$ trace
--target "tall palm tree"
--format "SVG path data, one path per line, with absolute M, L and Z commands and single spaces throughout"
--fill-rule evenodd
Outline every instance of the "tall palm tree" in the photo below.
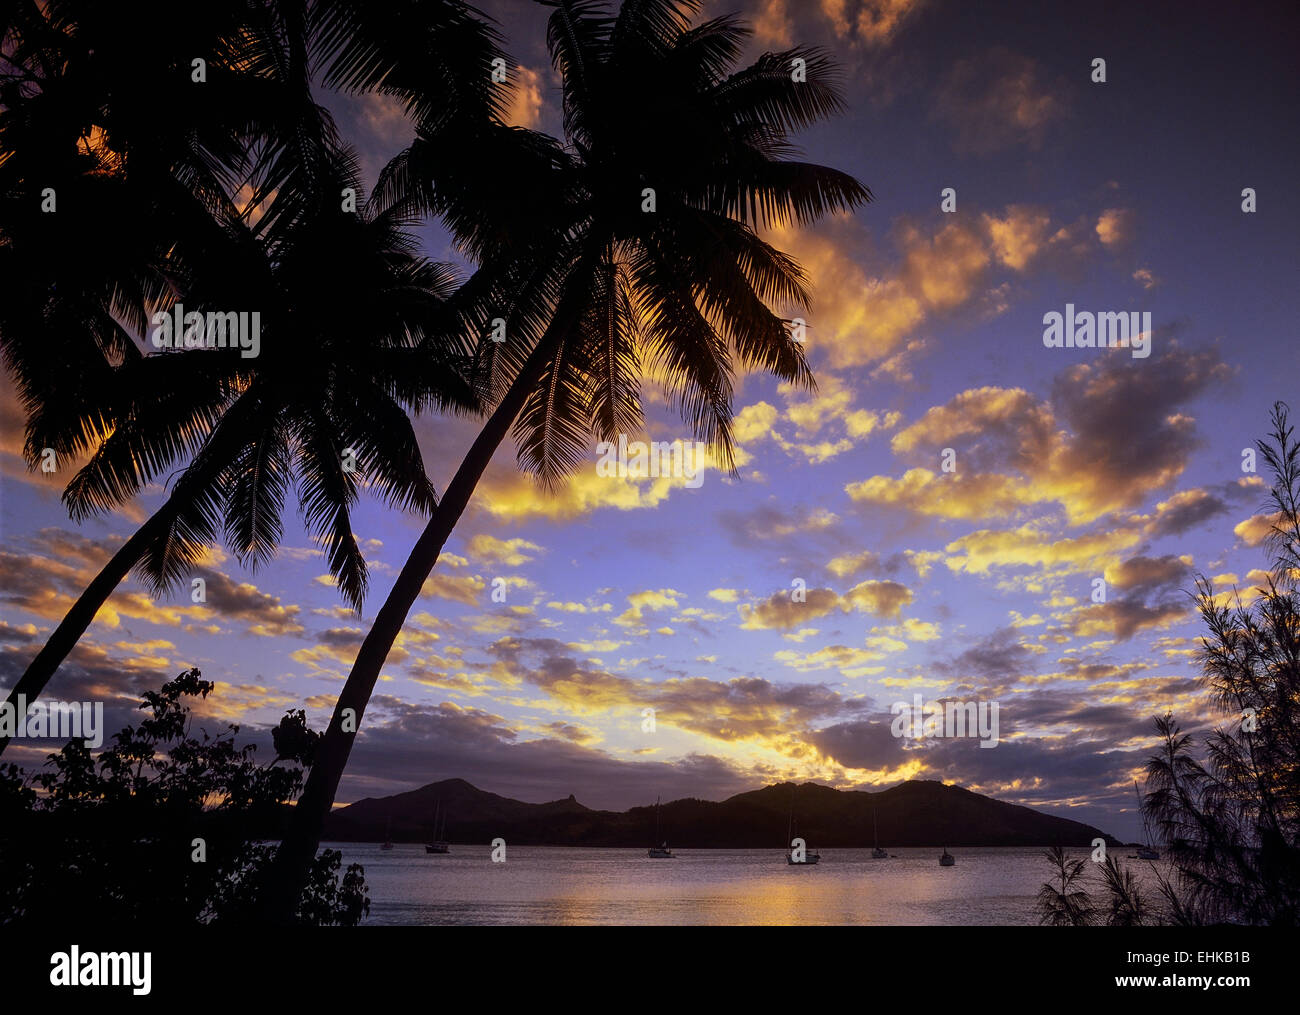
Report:
M 309 202 L 296 195 L 276 198 L 257 229 L 241 217 L 227 224 L 225 250 L 203 250 L 185 266 L 186 310 L 222 312 L 246 306 L 261 316 L 261 355 L 243 359 L 237 349 L 181 349 L 115 368 L 100 407 L 112 431 L 95 434 L 95 452 L 65 489 L 64 498 L 74 519 L 107 510 L 130 499 L 181 451 L 177 435 L 199 435 L 197 449 L 174 483 L 167 501 L 126 541 L 78 600 L 11 692 L 34 698 L 115 587 L 133 567 L 157 594 L 189 575 L 209 544 L 222 536 L 240 560 L 255 567 L 271 559 L 278 545 L 285 496 L 296 479 L 303 517 L 323 549 L 342 596 L 359 609 L 367 586 L 367 568 L 352 532 L 349 511 L 364 486 L 399 508 L 427 513 L 436 504 L 407 411 L 474 409 L 477 396 L 463 377 L 468 350 L 457 349 L 454 336 L 463 331 L 450 300 L 456 284 L 453 271 L 417 256 L 400 207 L 341 211 L 338 196 L 343 187 L 362 187 L 351 157 L 340 151 L 333 167 L 318 167 L 321 193 Z M 43 438 L 72 445 L 85 421 L 62 414 L 56 402 L 34 415 L 33 427 Z
M 351 157 L 340 152 L 330 119 L 311 99 L 306 44 L 313 38 L 328 84 L 350 89 L 358 65 L 378 76 L 372 86 L 405 100 L 414 113 L 436 120 L 428 97 L 442 95 L 440 109 L 468 116 L 497 109 L 501 96 L 463 82 L 490 76 L 497 36 L 457 0 L 394 7 L 404 30 L 400 46 L 380 34 L 367 4 L 343 0 L 271 4 L 234 1 L 211 6 L 177 33 L 161 7 L 136 25 L 95 3 L 24 4 L 4 28 L 0 129 L 0 265 L 25 295 L 0 309 L 0 346 L 28 410 L 26 456 L 34 461 L 46 447 L 65 457 L 94 452 L 63 497 L 74 519 L 118 506 L 176 461 L 190 458 L 165 504 L 119 549 L 74 605 L 10 693 L 36 698 L 115 588 L 134 567 L 157 593 L 187 574 L 224 517 L 226 538 L 240 558 L 258 565 L 276 549 L 286 484 L 297 474 L 302 507 L 347 601 L 360 607 L 367 575 L 347 519 L 360 483 L 405 508 L 428 510 L 435 503 L 404 409 L 473 407 L 476 398 L 459 377 L 457 345 L 445 339 L 461 325 L 446 309 L 452 274 L 416 256 L 403 204 L 379 205 L 358 215 L 342 211 L 342 188 L 362 192 Z M 149 311 L 180 301 L 191 311 L 255 308 L 264 317 L 266 346 L 257 360 L 194 350 L 147 356 L 132 336 L 145 334 Z M 177 52 L 205 55 L 207 81 L 184 90 L 173 61 Z M 398 72 L 403 45 L 444 56 L 437 72 Z M 114 238 L 111 244 L 84 242 L 88 219 Z M 53 186 L 59 211 L 43 214 L 39 194 Z M 358 470 L 343 472 L 340 451 L 353 449 Z M 238 206 L 233 196 L 242 182 L 252 195 Z
M 806 307 L 810 296 L 799 264 L 761 239 L 756 230 L 768 224 L 805 223 L 871 199 L 869 190 L 845 173 L 795 160 L 789 134 L 836 111 L 842 106 L 829 59 L 818 50 L 791 49 L 733 71 L 749 31 L 731 16 L 691 25 L 701 6 L 696 0 L 626 0 L 616 16 L 595 0 L 539 0 L 552 8 L 547 43 L 563 82 L 564 142 L 498 124 L 424 124 L 414 144 L 388 167 L 378 188 L 408 195 L 441 216 L 480 265 L 480 280 L 507 326 L 507 342 L 485 347 L 481 360 L 490 369 L 497 405 L 457 471 L 362 643 L 281 846 L 276 876 L 268 889 L 268 913 L 273 920 L 289 920 L 375 682 L 412 606 L 495 450 L 514 427 L 522 468 L 550 485 L 583 460 L 592 436 L 604 441 L 641 426 L 639 387 L 644 366 L 665 375 L 685 419 L 725 466 L 731 465 L 731 376 L 737 364 L 806 386 L 813 385 L 800 345 L 769 303 Z M 478 154 L 472 169 L 452 154 L 466 144 Z

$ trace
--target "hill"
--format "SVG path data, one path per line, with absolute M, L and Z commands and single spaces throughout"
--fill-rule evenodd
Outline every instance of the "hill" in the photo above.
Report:
M 878 819 L 880 844 L 886 847 L 1088 845 L 1098 836 L 1115 846 L 1119 841 L 1093 827 L 933 781 L 909 781 L 881 792 L 845 791 L 810 783 L 784 783 L 736 795 L 720 802 L 686 798 L 662 805 L 660 837 L 676 848 L 784 848 L 793 796 L 797 832 L 816 848 L 871 847 L 873 811 Z M 449 779 L 389 797 L 364 799 L 334 811 L 325 827 L 325 839 L 348 841 L 382 841 L 390 825 L 393 841 L 421 841 L 431 838 L 435 806 L 440 802 L 446 814 L 446 835 L 454 843 L 486 843 L 499 836 L 511 844 L 626 847 L 646 847 L 655 836 L 654 806 L 635 807 L 623 813 L 586 808 L 573 797 L 541 804 L 530 804 L 486 792 L 461 779 Z

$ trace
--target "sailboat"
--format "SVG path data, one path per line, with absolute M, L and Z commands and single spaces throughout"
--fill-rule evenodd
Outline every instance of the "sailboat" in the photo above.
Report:
M 434 841 L 425 845 L 426 854 L 446 854 L 450 852 L 448 843 L 445 839 L 445 814 L 440 811 L 440 800 L 435 806 L 434 829 Z M 438 822 L 441 814 L 441 828 Z
M 1138 847 L 1135 858 L 1145 860 L 1160 860 L 1160 853 L 1152 846 L 1149 826 L 1142 808 L 1143 803 L 1141 793 L 1136 780 L 1134 780 L 1135 792 L 1138 799 L 1139 811 L 1142 815 L 1144 839 L 1144 844 Z
M 380 849 L 386 851 L 394 849 L 394 845 L 391 839 L 391 827 L 392 823 L 391 816 L 388 820 L 385 842 L 381 845 Z
M 663 841 L 661 846 L 651 846 L 647 853 L 648 858 L 675 858 L 666 841 Z M 659 816 L 660 804 L 660 798 L 657 796 L 655 812 L 655 834 L 654 838 L 658 840 L 660 833 L 660 820 Z
M 873 807 L 873 833 L 874 847 L 871 854 L 873 859 L 877 859 L 888 858 L 888 852 L 880 847 L 878 843 L 878 829 L 875 810 Z
M 939 859 L 940 866 L 949 867 L 955 865 L 955 857 L 947 852 L 945 845 L 943 851 Z
M 794 820 L 794 799 L 796 787 L 792 786 L 791 806 L 787 832 L 787 851 L 786 856 L 788 865 L 813 865 L 819 863 L 820 857 L 818 852 L 805 848 L 805 853 L 803 859 L 796 859 L 793 847 L 793 838 L 797 830 L 797 826 Z

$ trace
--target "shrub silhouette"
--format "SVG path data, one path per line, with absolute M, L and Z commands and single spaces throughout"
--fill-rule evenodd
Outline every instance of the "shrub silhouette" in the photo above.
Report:
M 303 711 L 289 711 L 272 733 L 276 757 L 261 765 L 254 760 L 255 745 L 236 745 L 238 726 L 230 725 L 215 735 L 201 729 L 194 735 L 190 699 L 207 697 L 215 685 L 192 668 L 143 698 L 144 719 L 114 735 L 111 746 L 94 758 L 82 740 L 73 739 L 49 757 L 48 770 L 30 776 L 13 764 L 0 767 L 0 830 L 0 925 L 65 924 L 70 914 L 91 912 L 93 921 L 111 926 L 229 924 L 251 921 L 276 846 L 258 839 L 278 837 L 286 804 L 299 791 L 320 735 L 307 727 Z M 314 925 L 356 925 L 370 909 L 363 869 L 354 863 L 340 877 L 341 853 L 326 850 L 316 859 L 296 912 L 298 923 Z
M 1038 904 L 1039 922 L 1058 925 L 1088 923 L 1079 916 L 1094 906 L 1110 925 L 1130 926 L 1158 922 L 1186 925 L 1231 924 L 1294 926 L 1300 923 L 1300 449 L 1284 402 L 1273 405 L 1271 433 L 1256 445 L 1273 475 L 1269 506 L 1272 523 L 1265 545 L 1272 554 L 1271 569 L 1252 601 L 1237 594 L 1228 603 L 1205 576 L 1198 579 L 1195 600 L 1206 630 L 1200 652 L 1204 682 L 1227 721 L 1204 737 L 1203 754 L 1170 713 L 1154 719 L 1161 746 L 1148 762 L 1143 814 L 1157 829 L 1170 870 L 1152 867 L 1162 905 L 1147 897 L 1130 869 L 1121 870 L 1110 856 L 1101 871 L 1102 904 L 1076 899 L 1072 908 L 1062 901 L 1079 874 L 1067 881 L 1065 856 L 1051 858 L 1062 888 L 1045 885 Z

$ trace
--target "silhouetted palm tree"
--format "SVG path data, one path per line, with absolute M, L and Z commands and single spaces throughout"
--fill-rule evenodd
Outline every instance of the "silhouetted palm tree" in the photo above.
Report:
M 239 218 L 229 223 L 227 251 L 209 251 L 184 282 L 187 311 L 247 309 L 261 314 L 261 352 L 256 358 L 242 359 L 239 349 L 189 349 L 148 357 L 117 369 L 103 400 L 105 417 L 114 423 L 63 495 L 75 518 L 125 503 L 180 450 L 176 435 L 206 433 L 164 505 L 121 547 L 70 611 L 11 693 L 34 697 L 122 578 L 134 567 L 157 594 L 189 575 L 210 542 L 223 536 L 239 559 L 255 568 L 275 555 L 285 497 L 296 479 L 303 518 L 320 544 L 343 597 L 359 609 L 367 584 L 366 566 L 351 529 L 349 509 L 365 486 L 396 507 L 428 513 L 436 503 L 407 411 L 476 408 L 474 392 L 462 377 L 468 349 L 458 350 L 449 337 L 464 331 L 447 302 L 455 287 L 452 271 L 415 255 L 416 241 L 393 208 L 342 212 L 338 196 L 344 187 L 362 189 L 350 157 L 340 152 L 333 166 L 317 166 L 322 192 L 307 203 L 296 195 L 273 201 L 260 231 Z
M 186 97 L 155 135 L 143 130 L 148 101 L 166 68 L 131 62 L 140 38 L 122 35 L 129 21 L 94 4 L 33 5 L 6 33 L 4 95 L 15 103 L 0 120 L 0 137 L 11 154 L 0 167 L 5 205 L 0 262 L 26 285 L 0 317 L 0 342 L 29 412 L 26 452 L 34 461 L 46 447 L 67 458 L 94 452 L 63 498 L 75 519 L 117 506 L 177 460 L 190 459 L 165 504 L 121 547 L 70 610 L 10 694 L 34 699 L 132 567 L 159 593 L 187 574 L 220 527 L 239 557 L 257 566 L 276 550 L 284 494 L 296 474 L 302 508 L 347 601 L 360 607 L 367 574 L 347 518 L 359 485 L 370 485 L 391 503 L 427 512 L 435 503 L 405 409 L 474 407 L 452 336 L 464 327 L 447 309 L 453 274 L 416 256 L 403 205 L 344 211 L 344 187 L 363 192 L 350 155 L 340 150 L 329 117 L 310 99 L 305 46 L 309 35 L 319 39 L 328 81 L 347 87 L 356 64 L 381 74 L 381 88 L 423 110 L 413 87 L 394 72 L 394 46 L 371 36 L 373 18 L 365 4 L 324 0 L 314 4 L 309 26 L 303 4 L 231 4 L 202 24 L 207 47 L 171 35 L 151 53 L 210 53 L 208 88 Z M 462 76 L 490 73 L 496 38 L 463 4 L 399 4 L 406 46 L 442 41 L 448 60 L 419 79 L 419 97 L 463 87 Z M 146 356 L 131 334 L 144 335 L 149 311 L 175 302 L 194 312 L 258 311 L 263 327 L 261 355 L 247 360 L 236 350 L 179 350 Z M 84 243 L 88 221 L 104 223 L 114 234 L 111 244 Z M 498 99 L 479 96 L 439 107 L 492 112 Z M 38 190 L 55 182 L 60 211 L 42 216 Z M 243 179 L 251 197 L 236 205 L 235 184 Z
M 540 0 L 552 8 L 547 43 L 563 82 L 564 144 L 526 130 L 459 122 L 422 124 L 415 144 L 390 165 L 376 190 L 404 195 L 441 215 L 469 254 L 483 266 L 474 283 L 489 295 L 479 306 L 507 321 L 507 341 L 482 346 L 496 407 L 460 466 L 359 650 L 283 845 L 273 916 L 286 920 L 333 801 L 357 728 L 385 659 L 492 455 L 513 426 L 522 469 L 552 484 L 583 459 L 592 436 L 605 441 L 641 427 L 639 384 L 645 365 L 661 371 L 684 417 L 725 467 L 731 466 L 731 379 L 734 368 L 763 369 L 797 385 L 813 384 L 799 344 L 769 303 L 807 306 L 806 281 L 796 261 L 763 241 L 755 229 L 769 224 L 806 223 L 869 200 L 869 190 L 845 173 L 795 160 L 790 134 L 842 107 L 828 58 L 817 50 L 791 49 L 732 72 L 749 31 L 730 16 L 690 26 L 701 5 L 693 0 L 627 0 L 614 17 L 604 4 L 587 0 Z M 476 152 L 472 163 L 456 156 L 464 149 Z

